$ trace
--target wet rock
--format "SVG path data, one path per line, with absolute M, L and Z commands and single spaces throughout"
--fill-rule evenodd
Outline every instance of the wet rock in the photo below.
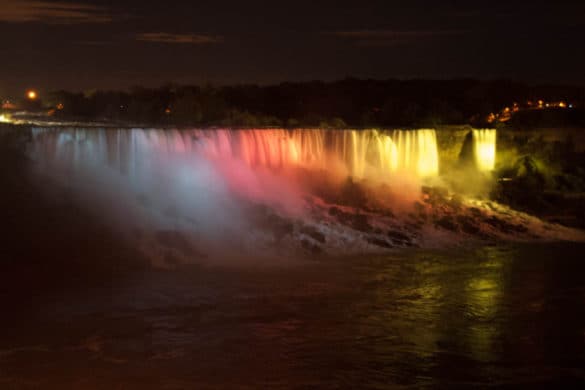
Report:
M 364 208 L 367 204 L 367 198 L 365 188 L 361 184 L 354 181 L 352 177 L 349 177 L 343 185 L 340 192 L 340 203 L 346 205 L 351 206 L 357 208 Z
M 373 229 L 371 225 L 369 223 L 368 218 L 366 215 L 362 214 L 357 214 L 353 215 L 351 226 L 356 230 L 364 232 L 371 232 Z
M 426 214 L 426 210 L 425 206 L 421 203 L 417 201 L 415 201 L 413 205 L 415 212 L 420 218 L 425 219 L 426 219 L 427 215 Z
M 458 194 L 454 194 L 451 198 L 450 202 L 450 206 L 456 211 L 460 211 L 462 209 L 463 203 L 463 198 L 462 196 Z
M 339 223 L 350 227 L 356 230 L 364 232 L 369 232 L 373 231 L 373 227 L 369 223 L 367 215 L 359 213 L 348 213 L 343 211 L 336 207 L 331 207 L 329 210 L 329 214 L 335 217 Z
M 470 207 L 469 210 L 474 216 L 482 216 L 483 214 L 481 210 L 479 208 L 475 207 Z
M 414 232 L 419 231 L 423 228 L 424 224 L 424 222 L 419 220 L 412 223 L 407 223 L 406 222 L 405 227 L 408 228 L 410 233 L 414 236 L 418 235 Z
M 411 239 L 409 236 L 402 232 L 395 230 L 389 230 L 387 234 L 390 239 L 401 241 L 410 241 Z
M 301 227 L 300 232 L 308 236 L 321 243 L 325 243 L 326 239 L 325 235 L 312 226 L 311 226 L 306 225 Z
M 477 235 L 480 231 L 480 229 L 477 223 L 472 217 L 463 215 L 461 215 L 456 218 L 457 222 L 461 228 L 462 231 L 468 234 Z
M 530 230 L 524 225 L 520 224 L 515 224 L 517 225 L 513 225 L 518 233 L 526 233 Z
M 302 248 L 312 254 L 318 254 L 323 252 L 322 248 L 318 245 L 313 243 L 308 240 L 302 238 L 301 243 Z
M 484 220 L 485 222 L 501 232 L 509 234 L 516 233 L 525 233 L 529 230 L 526 226 L 519 224 L 514 224 L 501 219 L 495 216 L 492 216 Z
M 392 248 L 393 246 L 387 241 L 383 239 L 375 237 L 368 237 L 367 240 L 368 243 L 381 247 L 386 248 Z
M 292 234 L 294 230 L 294 226 L 292 222 L 281 217 L 275 214 L 268 220 L 267 226 L 277 240 L 280 240 L 286 236 Z
M 253 209 L 251 218 L 255 225 L 264 230 L 271 232 L 277 241 L 279 241 L 288 235 L 292 234 L 294 230 L 294 225 L 292 221 L 281 216 L 275 213 L 265 206 L 258 206 Z
M 459 230 L 457 223 L 454 221 L 453 217 L 449 216 L 445 216 L 435 221 L 435 226 L 440 227 L 447 230 L 453 231 L 455 232 Z
M 448 196 L 448 191 L 446 188 L 438 187 L 434 187 L 422 186 L 423 197 L 424 201 L 434 206 L 445 201 Z
M 387 235 L 390 239 L 391 243 L 396 246 L 411 247 L 416 245 L 413 241 L 412 237 L 408 236 L 407 234 L 400 231 L 394 230 L 389 230 L 387 234 Z
M 382 216 L 390 218 L 394 218 L 396 217 L 394 213 L 391 210 L 387 209 L 383 209 L 380 213 Z
M 343 212 L 339 208 L 335 207 L 330 207 L 329 210 L 329 215 L 334 216 L 338 215 Z

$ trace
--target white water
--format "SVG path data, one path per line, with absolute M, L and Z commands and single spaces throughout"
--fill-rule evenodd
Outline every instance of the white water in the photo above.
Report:
M 413 184 L 438 174 L 438 153 L 434 130 L 422 130 L 385 132 L 376 130 L 358 131 L 300 130 L 236 130 L 54 129 L 33 129 L 33 139 L 29 152 L 39 170 L 68 187 L 81 204 L 126 234 L 130 232 L 141 237 L 144 249 L 151 256 L 165 258 L 167 251 L 152 244 L 160 231 L 181 232 L 192 244 L 206 253 L 223 253 L 232 250 L 236 255 L 246 249 L 256 254 L 267 233 L 254 228 L 256 222 L 249 206 L 261 204 L 303 221 L 307 212 L 303 195 L 307 189 L 301 185 L 303 172 L 315 172 L 316 179 L 326 181 L 328 176 L 351 176 L 355 179 L 388 184 L 407 198 L 416 197 L 421 187 Z M 298 171 L 297 176 L 289 171 Z
M 438 174 L 438 155 L 435 130 L 423 130 L 383 132 L 375 130 L 360 131 L 296 130 L 273 129 L 267 130 L 192 130 L 188 131 L 131 129 L 127 130 L 83 129 L 67 129 L 51 130 L 35 129 L 36 156 L 42 152 L 57 159 L 69 159 L 73 165 L 82 161 L 101 161 L 115 164 L 128 173 L 135 169 L 135 157 L 145 153 L 154 155 L 173 154 L 179 155 L 193 153 L 208 158 L 237 159 L 252 167 L 260 166 L 274 169 L 299 167 L 326 170 L 330 170 L 333 164 L 341 164 L 348 174 L 358 179 L 375 179 L 379 181 L 390 181 L 393 175 L 397 173 L 418 177 L 434 176 Z
M 475 160 L 476 166 L 480 171 L 485 172 L 493 171 L 495 167 L 496 153 L 496 129 L 474 129 L 472 134 Z

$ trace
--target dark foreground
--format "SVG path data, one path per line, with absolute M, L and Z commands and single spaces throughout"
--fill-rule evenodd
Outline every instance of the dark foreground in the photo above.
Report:
M 565 243 L 556 244 L 484 246 L 479 248 L 429 252 L 416 249 L 385 256 L 290 262 L 275 261 L 268 265 L 237 264 L 219 267 L 191 267 L 170 271 L 150 269 L 139 254 L 70 203 L 66 189 L 42 196 L 25 175 L 25 164 L 14 150 L 5 149 L 0 155 L 0 200 L 2 207 L 0 297 L 3 313 L 0 323 L 0 389 L 99 389 L 290 388 L 360 388 L 429 387 L 546 385 L 558 388 L 585 384 L 585 245 Z
M 456 385 L 574 385 L 585 382 L 585 282 L 582 276 L 585 246 L 568 244 L 512 247 L 488 247 L 462 252 L 438 253 L 420 252 L 389 256 L 333 260 L 319 263 L 278 266 L 191 269 L 179 271 L 139 271 L 123 273 L 105 282 L 41 292 L 32 285 L 4 293 L 4 311 L 0 341 L 0 384 L 2 388 L 98 389 L 107 388 L 165 389 L 234 387 L 263 388 L 270 386 L 336 388 L 413 386 L 452 387 Z

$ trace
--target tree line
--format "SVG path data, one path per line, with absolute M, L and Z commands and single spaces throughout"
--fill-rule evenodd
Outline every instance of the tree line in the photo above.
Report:
M 527 101 L 541 99 L 570 101 L 577 107 L 584 107 L 585 88 L 564 86 L 531 86 L 511 81 L 445 80 L 366 80 L 350 78 L 332 82 L 313 81 L 262 86 L 252 84 L 225 86 L 185 86 L 170 84 L 155 88 L 135 87 L 125 91 L 107 91 L 97 90 L 82 92 L 57 91 L 50 94 L 44 103 L 54 108 L 54 115 L 66 119 L 143 123 L 158 125 L 318 127 L 435 126 L 445 124 L 463 124 L 484 125 L 488 115 L 516 102 L 522 104 Z

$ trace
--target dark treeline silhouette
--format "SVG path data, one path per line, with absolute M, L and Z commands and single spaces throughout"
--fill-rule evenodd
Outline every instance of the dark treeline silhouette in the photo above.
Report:
M 53 92 L 46 102 L 56 108 L 54 115 L 63 118 L 99 121 L 136 122 L 160 125 L 239 126 L 332 127 L 413 126 L 435 126 L 443 124 L 463 124 L 486 125 L 485 120 L 490 113 L 499 111 L 515 102 L 521 105 L 538 100 L 571 102 L 575 108 L 584 106 L 585 98 L 585 88 L 562 86 L 532 86 L 510 81 L 480 81 L 467 79 L 438 81 L 434 80 L 375 80 L 345 79 L 340 81 L 324 82 L 318 81 L 261 86 L 255 85 L 215 86 L 180 86 L 171 84 L 156 88 L 135 87 L 128 91 L 95 91 L 80 93 L 61 91 Z M 583 121 L 582 114 L 576 121 Z

